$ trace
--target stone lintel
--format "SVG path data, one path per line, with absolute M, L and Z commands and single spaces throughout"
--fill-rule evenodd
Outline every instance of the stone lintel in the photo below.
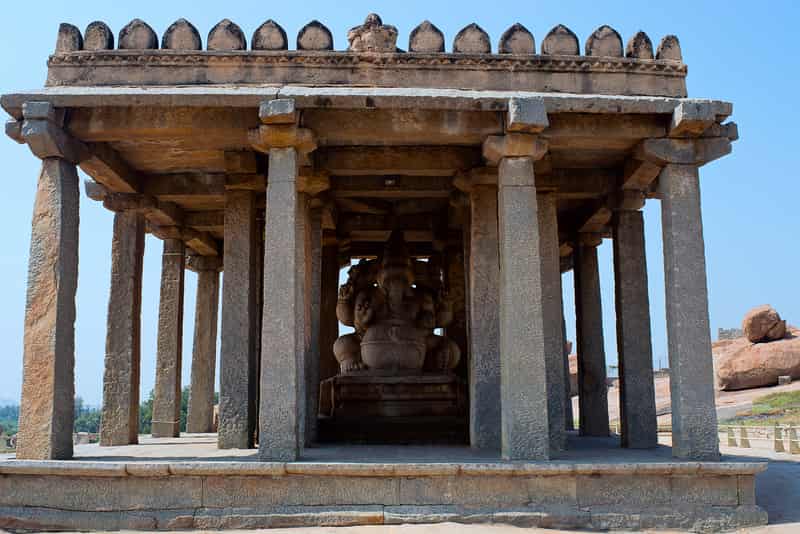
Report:
M 258 164 L 256 154 L 252 151 L 247 150 L 237 151 L 231 151 L 229 150 L 224 152 L 225 172 L 229 174 L 252 174 L 258 172 Z
M 188 254 L 186 258 L 186 268 L 194 272 L 209 271 L 214 271 L 219 272 L 223 270 L 223 264 L 221 256 L 206 256 L 195 254 Z
M 181 240 L 189 247 L 199 254 L 205 256 L 216 256 L 220 254 L 219 246 L 214 238 L 205 232 L 199 232 L 193 229 L 179 226 L 160 226 L 153 223 L 148 220 L 147 231 L 160 239 L 165 240 L 171 239 L 176 240 Z
M 306 154 L 314 151 L 317 147 L 317 142 L 316 137 L 312 131 L 308 129 L 299 127 L 294 124 L 265 124 L 255 129 L 251 129 L 248 133 L 249 140 L 254 149 L 267 154 L 271 148 L 295 148 L 299 153 Z
M 547 153 L 548 147 L 547 141 L 541 139 L 534 135 L 518 133 L 512 133 L 501 136 L 488 136 L 483 143 L 482 150 L 483 156 L 490 166 L 497 166 L 502 158 L 519 157 L 528 157 L 535 161 L 540 159 Z
M 492 186 L 497 186 L 498 175 L 496 167 L 477 167 L 466 171 L 457 173 L 453 180 L 453 186 L 459 190 L 467 194 L 471 192 L 475 186 L 485 185 Z
M 731 153 L 731 140 L 726 137 L 718 138 L 678 139 L 661 138 L 657 139 L 647 139 L 638 144 L 633 153 L 634 158 L 651 162 L 661 166 L 669 164 L 695 165 L 700 166 Z
M 546 107 L 543 99 L 540 97 L 518 98 L 514 97 L 509 100 L 507 118 L 506 131 L 510 132 L 529 133 L 535 134 L 540 132 L 549 126 Z
M 266 175 L 255 173 L 229 173 L 225 175 L 225 182 L 224 187 L 226 191 L 242 190 L 263 191 L 266 186 Z
M 716 117 L 710 101 L 681 101 L 673 111 L 669 131 L 669 137 L 697 137 L 704 133 L 708 128 L 716 122 Z
M 596 247 L 602 244 L 603 235 L 599 233 L 591 232 L 579 232 L 577 235 L 577 243 L 583 246 L 592 247 Z
M 259 105 L 259 118 L 263 124 L 296 124 L 299 116 L 298 111 L 296 108 L 294 99 L 284 98 L 278 98 L 280 99 L 266 100 Z
M 661 166 L 655 163 L 644 160 L 632 158 L 628 158 L 625 163 L 622 184 L 622 189 L 642 190 L 646 190 L 656 179 L 661 170 Z

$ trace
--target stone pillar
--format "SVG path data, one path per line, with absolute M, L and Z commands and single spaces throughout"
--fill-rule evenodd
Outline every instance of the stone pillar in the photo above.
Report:
M 305 363 L 306 387 L 306 418 L 305 445 L 309 445 L 317 440 L 317 419 L 318 415 L 320 368 L 321 317 L 322 249 L 322 217 L 321 208 L 315 207 L 309 211 L 309 255 L 308 262 L 310 263 L 309 276 L 310 335 L 309 346 Z
M 336 316 L 336 307 L 338 298 L 339 276 L 340 269 L 338 244 L 324 244 L 322 249 L 320 322 L 320 352 L 319 381 L 325 380 L 339 373 L 339 365 L 333 353 L 333 345 L 338 336 L 338 320 Z M 319 383 L 315 388 L 319 392 Z
M 497 215 L 498 205 L 497 187 L 490 185 L 475 185 L 470 194 L 471 220 L 469 244 L 470 351 L 471 356 L 468 381 L 470 390 L 470 443 L 473 448 L 480 449 L 501 450 L 500 367 L 500 325 L 499 310 L 500 282 Z
M 461 353 L 461 359 L 455 370 L 456 374 L 461 377 L 467 377 L 469 358 L 467 326 L 467 310 L 466 301 L 467 297 L 465 269 L 465 261 L 463 252 L 464 246 L 460 243 L 458 247 L 450 247 L 446 249 L 446 277 L 448 297 L 452 301 L 453 311 L 453 317 L 451 322 L 446 328 L 446 336 L 457 344 Z
M 580 234 L 574 253 L 575 263 L 574 268 L 575 290 L 577 354 L 578 361 L 579 421 L 580 436 L 609 436 L 609 431 L 605 354 L 604 348 L 600 286 L 596 246 L 600 244 L 600 239 L 587 234 Z
M 24 328 L 23 377 L 19 427 L 16 455 L 17 459 L 70 459 L 73 453 L 72 440 L 74 414 L 74 343 L 75 299 L 78 271 L 78 243 L 79 207 L 78 178 L 75 165 L 62 158 L 49 157 L 43 160 L 34 203 Z
M 224 258 L 224 276 L 223 280 L 220 367 L 220 390 L 218 444 L 220 449 L 235 448 L 244 449 L 252 447 L 255 428 L 255 399 L 251 382 L 255 380 L 256 298 L 256 218 L 255 193 L 251 191 L 225 191 Z
M 185 245 L 180 239 L 164 239 L 163 246 L 158 331 L 155 387 L 154 392 L 152 423 L 152 437 L 178 437 L 180 430 L 182 337 L 184 285 Z
M 560 262 L 556 196 L 554 192 L 537 194 L 538 210 L 537 209 L 540 253 L 542 315 L 547 375 L 547 399 L 550 446 L 553 451 L 566 450 L 565 422 L 566 412 L 564 397 L 565 381 L 563 353 L 564 349 L 562 326 L 562 302 L 560 276 Z
M 297 193 L 297 178 L 298 174 L 297 151 L 293 148 L 275 148 L 269 150 L 269 179 L 267 187 L 264 268 L 264 304 L 262 338 L 262 359 L 260 383 L 260 457 L 265 460 L 292 461 L 297 460 L 303 441 L 302 434 L 305 421 L 303 407 L 305 402 L 304 381 L 305 338 L 307 319 L 304 293 L 306 257 L 307 195 Z
M 188 267 L 197 272 L 197 288 L 190 390 L 187 417 L 187 433 L 213 433 L 213 415 L 216 357 L 219 290 L 219 270 L 221 263 L 217 257 L 189 256 Z
M 144 215 L 134 210 L 125 210 L 115 213 L 111 257 L 111 271 L 110 292 L 108 309 L 102 415 L 100 431 L 100 446 L 114 446 L 138 443 L 139 417 L 140 347 L 142 277 L 144 246 Z
M 559 290 L 561 293 L 561 316 L 562 342 L 563 366 L 565 406 L 565 430 L 569 431 L 574 429 L 574 415 L 572 403 L 571 382 L 569 366 L 569 358 L 570 352 L 567 348 L 566 322 L 564 317 L 563 300 L 563 280 L 560 275 L 559 280 Z
M 715 407 L 713 367 L 708 316 L 708 303 L 698 170 L 694 165 L 667 164 L 662 170 L 659 179 L 659 192 L 662 203 L 662 219 L 667 321 L 673 432 L 672 437 L 673 455 L 679 458 L 699 460 L 719 460 L 719 448 Z
M 532 157 L 504 157 L 500 160 L 498 175 L 498 203 L 500 270 L 500 328 L 502 456 L 510 460 L 546 460 L 552 455 L 549 433 L 547 342 L 544 315 L 551 308 L 545 300 L 542 281 L 540 233 L 533 161 Z
M 636 448 L 651 448 L 657 446 L 657 425 L 652 356 L 648 289 L 646 264 L 643 215 L 641 211 L 622 209 L 615 212 L 613 220 L 613 236 L 617 341 L 619 362 L 621 438 L 623 447 Z

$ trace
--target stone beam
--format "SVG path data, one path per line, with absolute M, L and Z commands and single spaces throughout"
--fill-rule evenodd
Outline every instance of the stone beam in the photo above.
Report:
M 163 240 L 169 239 L 182 241 L 200 255 L 216 256 L 220 254 L 220 250 L 219 245 L 215 239 L 206 232 L 202 232 L 189 228 L 178 226 L 158 226 L 148 222 L 147 229 L 148 232 Z
M 334 198 L 364 197 L 377 198 L 448 198 L 452 191 L 452 178 L 448 176 L 415 176 L 337 176 L 332 179 L 331 193 Z
M 401 147 L 350 147 L 322 148 L 315 153 L 316 168 L 327 170 L 332 175 L 354 176 L 359 175 L 393 175 L 438 176 L 452 175 L 459 171 L 480 165 L 480 154 L 475 149 L 468 147 L 433 147 L 403 146 Z
M 555 191 L 559 198 L 568 198 L 577 199 L 598 197 L 611 193 L 617 186 L 620 180 L 620 172 L 614 169 L 557 168 L 545 173 L 537 173 L 535 178 L 537 191 Z M 497 169 L 493 167 L 479 167 L 463 173 L 457 174 L 453 180 L 453 186 L 463 192 L 469 193 L 475 185 L 497 185 Z
M 184 224 L 189 227 L 199 231 L 211 232 L 223 230 L 224 224 L 224 210 L 215 210 L 211 211 L 184 212 Z
M 401 228 L 405 230 L 433 230 L 435 225 L 435 218 L 429 215 L 404 215 L 398 216 L 367 214 L 343 214 L 339 217 L 337 229 L 339 233 L 344 234 L 360 231 L 390 231 L 395 228 Z
M 667 138 L 655 139 L 647 139 L 643 141 L 634 149 L 633 156 L 636 159 L 647 161 L 663 167 L 668 164 L 676 164 L 700 166 L 731 153 L 731 140 L 726 137 L 718 138 L 682 139 L 671 139 Z
M 607 230 L 607 226 L 612 216 L 612 212 L 605 199 L 597 199 L 585 203 L 584 206 L 569 213 L 564 229 L 569 234 L 577 232 L 590 233 L 603 233 Z
M 662 167 L 653 162 L 634 158 L 630 158 L 626 160 L 623 174 L 622 185 L 622 189 L 644 190 L 648 189 L 658 176 Z
M 715 123 L 716 117 L 710 101 L 686 101 L 680 103 L 673 111 L 672 117 L 670 122 L 669 133 L 669 137 L 697 137 L 704 133 L 709 127 Z

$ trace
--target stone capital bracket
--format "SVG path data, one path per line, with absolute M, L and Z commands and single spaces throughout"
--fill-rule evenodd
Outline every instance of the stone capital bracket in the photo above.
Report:
M 64 159 L 74 164 L 78 164 L 91 157 L 90 151 L 86 145 L 70 136 L 63 128 L 63 112 L 56 109 L 50 102 L 25 102 L 22 108 L 23 122 L 15 121 L 6 123 L 6 133 L 13 139 L 18 142 L 27 144 L 34 155 L 41 159 L 50 158 L 59 158 Z
M 609 195 L 608 202 L 610 208 L 614 211 L 636 211 L 644 207 L 646 200 L 646 195 L 644 191 L 634 190 L 627 190 L 623 189 L 614 192 Z
M 216 241 L 205 232 L 199 232 L 193 229 L 179 226 L 159 226 L 148 219 L 146 231 L 163 240 L 172 239 L 180 240 L 199 254 L 205 256 L 219 256 L 219 247 Z
M 579 232 L 577 235 L 576 242 L 579 246 L 592 247 L 596 247 L 601 245 L 603 237 L 602 233 L 590 232 Z
M 195 254 L 188 254 L 186 257 L 186 268 L 194 272 L 208 271 L 219 272 L 223 270 L 223 261 L 221 256 L 206 256 Z
M 299 169 L 297 185 L 298 192 L 305 193 L 313 197 L 321 193 L 330 189 L 330 183 L 329 172 L 322 170 L 317 170 L 309 166 L 304 166 Z
M 93 200 L 102 202 L 105 208 L 115 212 L 132 211 L 140 212 L 153 224 L 159 226 L 179 226 L 183 224 L 184 215 L 180 207 L 173 203 L 160 201 L 152 196 L 136 193 L 123 193 L 111 192 L 103 185 L 88 179 L 84 184 L 86 195 Z
M 681 139 L 662 138 L 642 140 L 634 150 L 633 155 L 634 159 L 645 161 L 660 166 L 664 166 L 668 164 L 678 164 L 700 166 L 720 158 L 730 153 L 732 149 L 730 139 L 726 137 L 717 137 L 713 138 Z
M 528 157 L 535 161 L 539 160 L 544 157 L 548 150 L 548 142 L 535 135 L 523 133 L 510 133 L 505 135 L 489 136 L 484 140 L 482 148 L 483 156 L 489 166 L 497 167 L 502 158 L 523 157 Z
M 262 123 L 258 128 L 252 129 L 248 132 L 248 138 L 254 149 L 267 154 L 271 148 L 295 148 L 304 157 L 317 148 L 317 142 L 315 134 L 311 130 L 299 127 L 299 114 L 293 99 L 275 99 L 262 102 L 259 107 L 259 118 Z

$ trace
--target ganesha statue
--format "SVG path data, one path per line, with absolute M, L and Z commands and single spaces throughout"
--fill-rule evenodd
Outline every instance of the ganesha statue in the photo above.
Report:
M 443 289 L 441 267 L 431 261 L 425 262 L 410 258 L 401 232 L 393 232 L 385 247 L 382 257 L 376 260 L 362 260 L 350 269 L 346 283 L 341 286 L 336 311 L 339 321 L 354 328 L 355 332 L 341 336 L 335 342 L 333 349 L 342 374 L 405 375 L 427 372 L 440 373 L 453 371 L 460 359 L 460 350 L 453 341 L 435 333 L 435 329 L 446 327 L 452 320 L 452 305 Z

